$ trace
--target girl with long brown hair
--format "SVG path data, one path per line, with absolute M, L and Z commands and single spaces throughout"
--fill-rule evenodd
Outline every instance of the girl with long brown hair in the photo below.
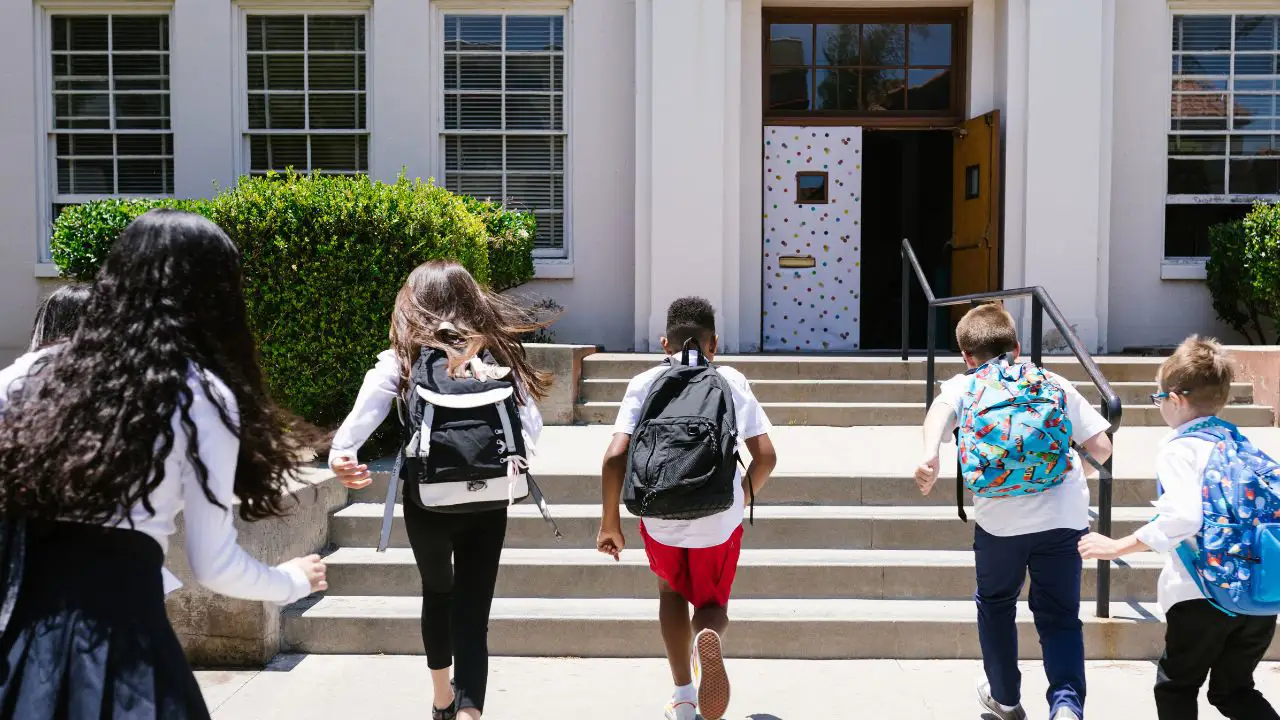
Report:
M 518 306 L 482 288 L 466 269 L 454 262 L 431 261 L 413 270 L 397 297 L 389 328 L 392 348 L 380 354 L 374 368 L 368 372 L 351 413 L 335 435 L 329 465 L 350 489 L 360 489 L 370 485 L 369 470 L 356 458 L 360 448 L 385 418 L 394 400 L 402 404 L 403 445 L 388 495 L 389 512 L 397 483 L 404 481 L 403 519 L 423 585 L 421 632 L 433 679 L 433 720 L 479 719 L 484 709 L 488 664 L 488 621 L 506 529 L 508 504 L 536 487 L 524 470 L 543 423 L 534 401 L 545 397 L 551 379 L 530 366 L 519 337 L 544 326 Z M 506 477 L 492 467 L 493 454 L 510 467 Z M 387 539 L 389 524 L 384 525 L 383 547 Z

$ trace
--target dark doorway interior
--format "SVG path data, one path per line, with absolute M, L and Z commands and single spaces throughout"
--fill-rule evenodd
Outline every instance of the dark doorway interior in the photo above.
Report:
M 924 130 L 906 131 L 866 129 L 863 138 L 861 345 L 866 350 L 898 349 L 901 344 L 901 270 L 899 249 L 902 238 L 909 238 L 937 296 L 949 295 L 950 256 L 946 249 L 952 234 L 953 136 L 949 131 Z M 913 350 L 925 348 L 926 324 L 924 296 L 913 281 L 910 339 Z M 950 347 L 951 326 L 944 313 L 939 314 L 938 348 Z

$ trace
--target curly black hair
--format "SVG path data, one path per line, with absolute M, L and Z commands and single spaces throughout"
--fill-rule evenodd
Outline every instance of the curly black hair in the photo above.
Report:
M 217 408 L 223 423 L 240 441 L 234 489 L 243 519 L 252 520 L 283 514 L 288 477 L 309 439 L 289 427 L 290 421 L 267 398 L 252 335 L 247 324 L 238 250 L 219 227 L 199 215 L 164 209 L 142 214 L 121 233 L 94 284 L 80 324 L 69 341 L 38 360 L 24 382 L 11 392 L 0 429 L 0 508 L 7 517 L 106 523 L 127 515 L 138 504 L 154 515 L 150 497 L 165 478 L 165 462 L 175 444 L 175 427 L 181 426 L 187 441 L 187 456 L 210 502 L 216 502 L 208 484 L 208 469 L 199 455 L 197 429 L 190 416 L 193 376 Z M 238 422 L 210 386 L 206 373 L 218 377 L 233 393 Z
M 716 335 L 715 310 L 711 303 L 705 299 L 691 296 L 678 299 L 672 302 L 668 309 L 667 317 L 666 338 L 671 348 L 678 349 L 690 340 L 696 341 L 705 349 Z

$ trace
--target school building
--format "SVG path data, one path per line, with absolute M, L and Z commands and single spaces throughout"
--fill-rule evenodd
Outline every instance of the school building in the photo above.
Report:
M 107 196 L 204 196 L 246 174 L 293 167 L 394 179 L 403 170 L 469 194 L 505 199 L 538 215 L 538 279 L 530 288 L 565 305 L 557 340 L 624 350 L 653 350 L 670 299 L 695 292 L 715 302 L 727 349 L 850 353 L 894 348 L 901 337 L 899 243 L 909 238 L 940 295 L 1038 284 L 1046 287 L 1087 345 L 1101 352 L 1174 344 L 1191 331 L 1228 333 L 1217 324 L 1203 280 L 1208 226 L 1241 215 L 1255 199 L 1280 200 L 1280 6 L 1273 0 L 896 0 L 6 0 L 0 4 L 0 219 L 0 357 L 18 352 L 40 296 L 56 276 L 47 248 L 50 219 L 64 205 Z M 914 313 L 912 343 L 923 346 L 923 313 Z

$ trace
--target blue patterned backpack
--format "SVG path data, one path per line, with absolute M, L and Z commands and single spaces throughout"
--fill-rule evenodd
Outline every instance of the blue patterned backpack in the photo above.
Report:
M 1072 426 L 1066 411 L 1066 396 L 1063 389 L 1033 363 L 1012 363 L 1004 355 L 969 372 L 970 380 L 959 423 L 958 450 L 964 486 L 978 496 L 987 498 L 1008 497 L 1039 493 L 1062 483 L 1072 466 L 1070 454 Z
M 1243 436 L 1235 426 L 1214 417 L 1187 429 L 1181 434 L 1206 440 L 1215 444 L 1202 476 L 1202 490 L 1204 523 L 1194 542 L 1188 539 L 1177 546 L 1176 552 L 1205 596 L 1228 615 L 1280 615 L 1280 466 Z

